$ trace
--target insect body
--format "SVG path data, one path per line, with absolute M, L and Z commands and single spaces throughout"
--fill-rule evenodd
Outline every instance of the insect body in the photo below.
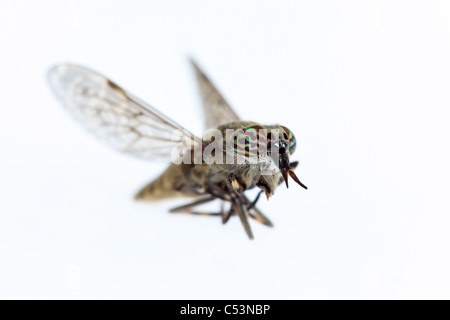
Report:
M 297 166 L 298 162 L 290 162 L 289 157 L 295 151 L 297 143 L 294 134 L 287 128 L 280 125 L 265 126 L 254 122 L 241 121 L 216 88 L 196 64 L 192 62 L 200 90 L 207 129 L 214 129 L 214 139 L 206 135 L 202 138 L 196 137 L 192 133 L 102 75 L 88 69 L 74 65 L 57 65 L 49 70 L 48 77 L 51 89 L 61 104 L 78 122 L 95 135 L 119 151 L 146 159 L 172 161 L 172 163 L 162 175 L 139 191 L 135 198 L 139 200 L 150 201 L 181 196 L 194 198 L 194 202 L 171 210 L 172 212 L 220 216 L 225 224 L 232 215 L 238 215 L 250 239 L 254 238 L 247 218 L 252 218 L 268 226 L 272 226 L 270 220 L 255 206 L 261 194 L 265 193 L 268 198 L 273 195 L 279 184 L 285 182 L 287 186 L 289 176 L 306 190 L 293 171 Z M 216 213 L 194 211 L 192 208 L 217 199 L 230 203 L 230 208 Z M 257 197 L 252 201 L 246 197 L 245 191 L 256 187 L 261 190 Z

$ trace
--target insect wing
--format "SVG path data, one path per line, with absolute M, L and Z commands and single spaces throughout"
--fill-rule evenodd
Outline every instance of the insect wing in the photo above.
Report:
M 195 62 L 191 59 L 191 63 L 195 71 L 197 82 L 201 96 L 204 114 L 205 125 L 205 129 L 210 129 L 219 127 L 219 126 L 227 123 L 240 121 L 240 119 L 235 112 L 229 105 L 217 89 L 205 74 Z
M 172 120 L 168 118 L 154 108 L 135 97 L 105 77 L 91 70 L 75 65 L 57 65 L 49 70 L 48 78 L 51 89 L 64 108 L 71 114 L 73 118 L 90 132 L 117 150 L 140 158 L 152 160 L 171 160 L 174 150 L 179 156 L 191 150 L 194 144 L 201 143 L 201 140 Z

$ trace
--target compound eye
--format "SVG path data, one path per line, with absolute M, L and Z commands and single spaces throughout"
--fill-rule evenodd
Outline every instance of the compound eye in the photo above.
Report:
M 293 154 L 295 152 L 297 144 L 296 139 L 292 132 L 292 131 L 285 127 L 283 127 L 283 128 L 285 132 L 283 135 L 283 136 L 289 143 L 289 148 L 290 154 Z
M 262 130 L 265 130 L 260 126 L 255 125 L 241 129 L 236 131 L 234 138 L 234 143 L 233 147 L 235 152 L 241 156 L 250 157 L 256 157 L 258 156 L 267 150 L 268 141 L 265 137 Z

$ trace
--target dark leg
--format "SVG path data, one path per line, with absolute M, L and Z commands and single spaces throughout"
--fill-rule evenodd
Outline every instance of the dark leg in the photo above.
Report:
M 244 196 L 244 199 L 247 205 L 247 210 L 248 208 L 250 217 L 259 222 L 267 226 L 272 227 L 273 227 L 273 225 L 271 221 L 257 208 L 255 206 L 259 199 L 261 194 L 264 192 L 262 191 L 261 191 L 253 202 L 250 202 L 248 198 Z
M 254 201 L 250 204 L 248 205 L 247 209 L 250 210 L 254 208 L 256 204 L 259 200 L 262 193 L 263 193 L 262 189 L 258 194 Z M 245 196 L 245 199 L 247 203 L 249 202 L 247 198 Z
M 188 214 L 202 216 L 222 216 L 222 213 L 220 212 L 208 212 L 190 211 L 187 211 L 183 212 L 177 212 L 175 213 Z
M 234 207 L 232 205 L 230 209 L 228 212 L 225 212 L 224 208 L 222 206 L 222 214 L 223 212 L 222 219 L 222 223 L 225 224 L 229 221 L 230 217 L 235 213 Z
M 255 206 L 250 212 L 250 216 L 257 221 L 269 227 L 273 227 L 273 225 L 271 221 L 257 208 Z
M 169 211 L 171 213 L 192 213 L 192 211 L 190 209 L 197 206 L 210 202 L 216 199 L 215 197 L 208 197 L 193 202 L 189 204 L 181 206 L 174 208 Z
M 230 174 L 228 183 L 229 183 L 230 196 L 232 197 L 232 206 L 234 210 L 238 215 L 245 230 L 249 238 L 249 239 L 253 239 L 252 231 L 248 220 L 249 214 L 245 197 L 242 193 L 242 189 L 234 174 Z
M 206 186 L 206 188 L 207 192 L 212 196 L 223 200 L 225 201 L 229 201 L 231 200 L 227 192 L 226 192 L 221 188 L 213 184 L 210 184 Z
M 247 206 L 243 204 L 243 202 L 240 197 L 235 197 L 233 203 L 234 208 L 237 213 L 246 232 L 249 238 L 249 239 L 253 239 L 253 236 L 251 228 L 248 219 L 249 213 L 247 209 Z
M 214 197 L 210 197 L 202 199 L 201 199 L 189 204 L 174 208 L 169 211 L 172 213 L 179 213 L 196 215 L 203 216 L 221 216 L 222 218 L 222 222 L 225 224 L 229 219 L 234 212 L 233 208 L 231 208 L 229 212 L 225 212 L 223 205 L 222 208 L 221 212 L 204 212 L 192 211 L 191 209 L 195 207 L 212 201 L 216 199 L 218 199 Z

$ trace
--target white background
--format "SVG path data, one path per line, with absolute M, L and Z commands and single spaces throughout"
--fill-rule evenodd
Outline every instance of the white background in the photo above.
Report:
M 449 195 L 450 5 L 448 1 L 96 1 L 1 1 L 0 11 L 0 298 L 300 299 L 309 298 L 449 298 Z M 167 209 L 184 202 L 177 200 L 152 204 L 134 203 L 133 194 L 165 168 L 165 164 L 148 163 L 115 153 L 97 142 L 71 121 L 53 99 L 45 81 L 45 71 L 53 64 L 66 61 L 91 66 L 195 132 L 200 133 L 200 108 L 194 80 L 186 58 L 194 56 L 243 118 L 264 123 L 280 122 L 293 130 L 300 143 L 294 158 L 302 161 L 297 174 L 310 189 L 280 187 L 274 199 L 261 201 L 260 207 L 275 223 L 273 230 L 252 222 L 256 240 L 248 241 L 237 217 L 223 227 L 219 219 L 168 214 Z

